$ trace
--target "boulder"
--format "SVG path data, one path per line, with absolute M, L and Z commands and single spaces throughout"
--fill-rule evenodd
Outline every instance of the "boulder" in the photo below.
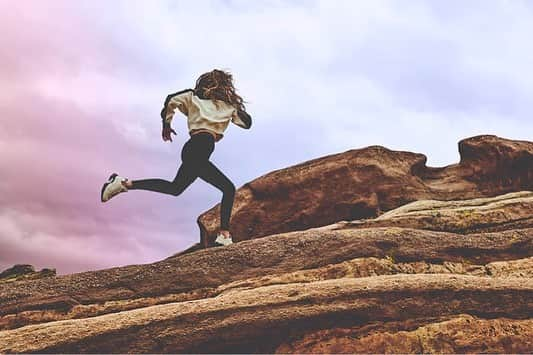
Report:
M 29 264 L 16 264 L 13 266 L 5 270 L 0 273 L 0 283 L 5 283 L 22 280 L 36 279 L 55 276 L 56 274 L 56 269 L 44 268 L 39 271 L 35 271 L 34 267 Z

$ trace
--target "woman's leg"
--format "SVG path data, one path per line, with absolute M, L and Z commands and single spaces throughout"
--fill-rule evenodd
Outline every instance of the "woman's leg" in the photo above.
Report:
M 184 162 L 180 166 L 176 175 L 172 182 L 163 179 L 155 178 L 151 179 L 133 180 L 131 182 L 132 186 L 127 188 L 130 190 L 147 190 L 178 196 L 189 186 L 193 183 L 198 176 L 198 167 L 194 164 Z
M 169 181 L 158 178 L 135 180 L 131 180 L 132 186 L 127 188 L 133 190 L 137 189 L 153 191 L 177 196 L 181 194 L 187 187 L 193 183 L 198 176 L 198 171 L 202 161 L 207 161 L 208 157 L 206 155 L 209 151 L 210 147 L 197 137 L 188 139 L 182 148 L 181 155 L 182 164 L 181 164 L 173 181 Z
M 221 230 L 229 230 L 231 211 L 233 206 L 236 189 L 234 185 L 211 161 L 207 161 L 202 167 L 199 172 L 199 177 L 222 191 L 223 195 L 221 203 L 220 217 L 221 219 Z
M 203 133 L 192 136 L 184 145 L 181 152 L 181 157 L 182 163 L 173 181 L 169 181 L 157 178 L 149 179 L 135 180 L 131 180 L 132 186 L 127 189 L 137 189 L 153 191 L 177 196 L 181 194 L 186 188 L 192 184 L 199 175 L 200 171 L 208 160 L 210 155 L 214 149 L 214 138 L 208 133 Z

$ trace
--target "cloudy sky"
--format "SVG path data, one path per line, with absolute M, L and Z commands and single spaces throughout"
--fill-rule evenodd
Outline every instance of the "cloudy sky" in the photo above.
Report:
M 178 134 L 172 142 L 162 142 L 159 112 L 166 94 L 193 87 L 198 75 L 216 68 L 229 70 L 254 122 L 251 131 L 230 124 L 223 140 L 217 143 L 211 159 L 238 187 L 266 173 L 324 155 L 372 145 L 426 154 L 429 167 L 458 163 L 457 141 L 477 134 L 492 134 L 511 139 L 533 140 L 533 71 L 529 68 L 533 62 L 533 2 L 516 0 L 446 1 L 334 1 L 250 1 L 222 0 L 214 1 L 0 0 L 0 270 L 17 263 L 29 263 L 38 268 L 55 267 L 60 274 L 157 261 L 200 240 L 195 218 L 221 200 L 221 191 L 199 179 L 178 197 L 147 191 L 129 191 L 103 204 L 99 201 L 101 186 L 113 171 L 132 179 L 153 178 L 173 179 L 179 166 L 181 148 L 188 139 L 186 117 L 178 112 L 173 125 Z

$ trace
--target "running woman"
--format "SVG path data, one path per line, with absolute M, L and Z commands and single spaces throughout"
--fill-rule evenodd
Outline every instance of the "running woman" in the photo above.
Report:
M 230 231 L 230 217 L 235 195 L 235 186 L 209 159 L 214 150 L 215 143 L 221 140 L 225 130 L 231 122 L 245 129 L 250 129 L 252 122 L 251 116 L 245 110 L 244 101 L 236 92 L 233 82 L 233 75 L 227 71 L 215 69 L 203 74 L 198 78 L 194 89 L 187 89 L 168 95 L 165 100 L 161 111 L 162 125 L 162 140 L 172 142 L 171 134 L 177 134 L 170 125 L 177 107 L 187 118 L 188 128 L 190 137 L 181 150 L 181 164 L 173 181 L 156 178 L 136 180 L 131 180 L 113 173 L 103 185 L 101 192 L 101 201 L 106 202 L 117 194 L 131 190 L 148 190 L 178 196 L 199 177 L 208 183 L 213 185 L 223 193 L 221 204 L 220 215 L 221 224 L 215 241 L 216 245 L 228 245 L 233 243 Z

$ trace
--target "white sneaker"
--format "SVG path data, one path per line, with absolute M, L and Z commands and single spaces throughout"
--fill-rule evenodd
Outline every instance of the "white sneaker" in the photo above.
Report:
M 122 192 L 126 192 L 128 191 L 127 187 L 122 184 L 122 181 L 127 181 L 128 179 L 120 176 L 114 172 L 109 178 L 107 182 L 103 184 L 101 191 L 101 201 L 106 202 L 113 197 L 118 194 Z
M 228 237 L 226 237 L 222 234 L 220 233 L 219 232 L 215 241 L 215 244 L 226 246 L 232 244 L 233 244 L 231 235 Z

